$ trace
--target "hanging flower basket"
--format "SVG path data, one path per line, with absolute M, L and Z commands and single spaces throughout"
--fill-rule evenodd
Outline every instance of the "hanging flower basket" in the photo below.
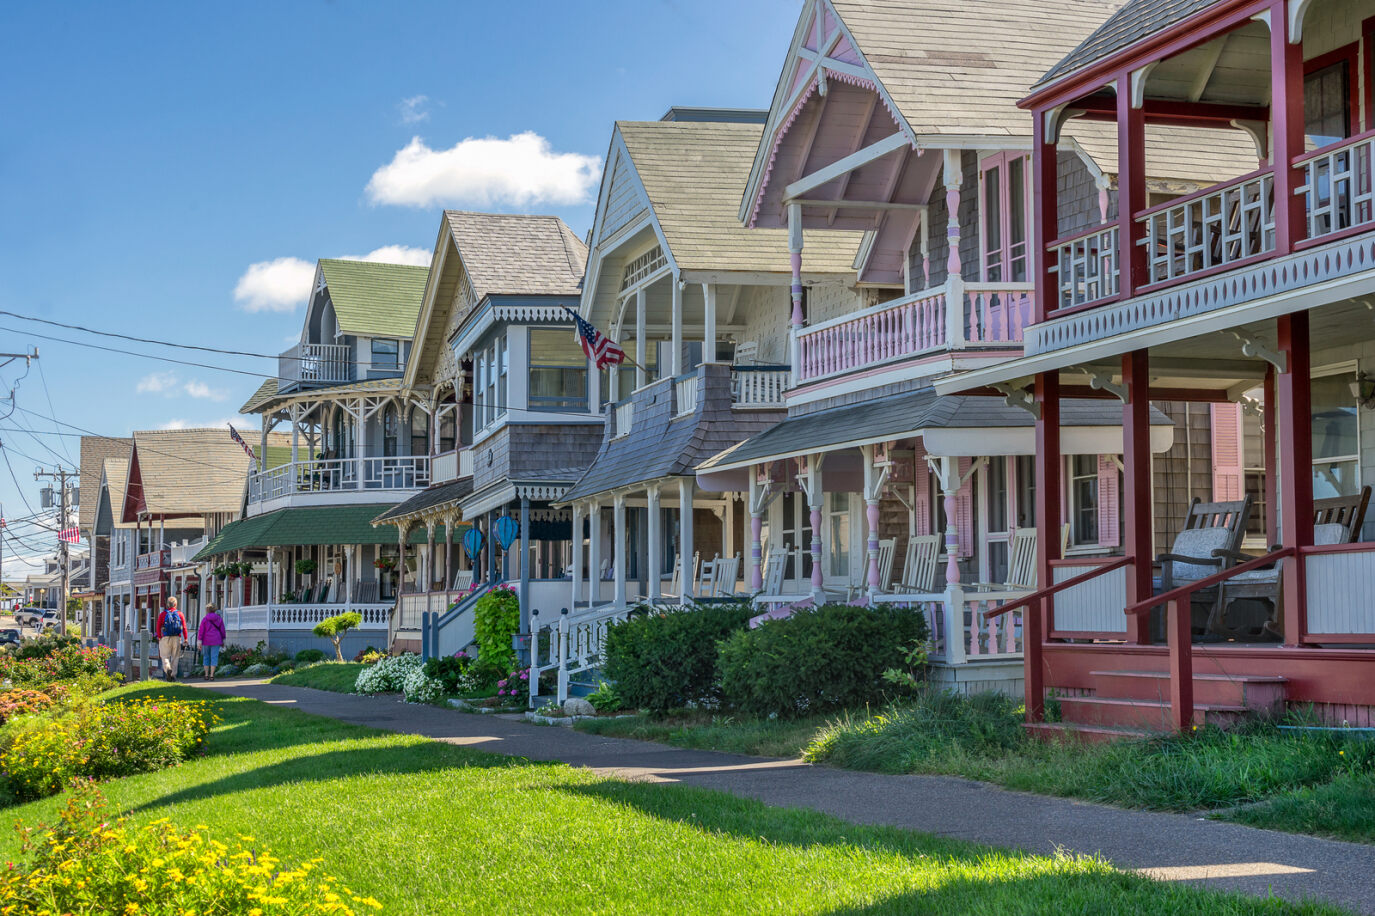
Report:
M 376 569 L 386 571 L 390 571 L 396 568 L 397 560 L 395 557 L 386 556 L 375 559 L 373 564 Z
M 225 565 L 222 565 L 215 568 L 212 573 L 217 579 L 222 581 L 228 577 L 230 572 L 229 567 Z
M 317 561 L 307 558 L 296 561 L 295 566 L 296 572 L 301 575 L 311 575 L 315 573 L 318 567 Z

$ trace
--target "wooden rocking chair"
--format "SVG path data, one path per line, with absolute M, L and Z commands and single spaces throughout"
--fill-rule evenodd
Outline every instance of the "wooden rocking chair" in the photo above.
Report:
M 1032 527 L 1014 529 L 1012 533 L 1007 578 L 1003 583 L 976 583 L 973 588 L 979 591 L 1006 591 L 1033 590 L 1037 587 L 1038 577 L 1037 569 L 1038 547 L 1038 538 L 1037 529 Z
M 902 591 L 923 594 L 933 593 L 935 589 L 935 581 L 942 538 L 940 534 L 933 534 L 909 537 L 900 585 Z
M 1230 566 L 1240 554 L 1240 549 L 1251 507 L 1250 494 L 1238 501 L 1203 503 L 1196 497 L 1190 505 L 1183 528 L 1174 540 L 1171 552 L 1158 556 L 1157 560 L 1161 565 L 1161 592 L 1167 592 L 1181 585 L 1208 577 Z M 1202 615 L 1195 613 L 1193 619 L 1195 632 L 1205 632 L 1208 623 L 1219 613 L 1223 590 L 1215 586 L 1194 592 L 1194 603 L 1210 606 Z

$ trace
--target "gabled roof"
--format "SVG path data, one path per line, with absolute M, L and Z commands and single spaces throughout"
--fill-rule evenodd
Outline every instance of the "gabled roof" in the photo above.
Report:
M 1217 2 L 1219 0 L 1129 0 L 1037 81 L 1037 86 L 1050 82 L 1102 59 L 1146 37 L 1165 30 Z
M 560 218 L 553 216 L 484 213 L 450 210 L 444 214 L 477 302 L 487 296 L 499 294 L 522 295 L 578 295 L 587 257 L 587 247 Z
M 758 271 L 786 274 L 791 270 L 786 230 L 745 229 L 737 218 L 741 192 L 745 188 L 764 127 L 756 123 L 654 121 L 650 122 L 617 122 L 616 126 L 657 219 L 672 258 L 680 270 Z M 805 239 L 807 272 L 851 273 L 862 234 L 855 232 L 808 232 Z
M 132 521 L 141 510 L 151 516 L 195 516 L 210 513 L 235 513 L 241 508 L 250 459 L 241 447 L 231 439 L 227 429 L 198 429 L 143 431 L 134 433 L 124 504 L 121 515 L 124 521 Z M 269 444 L 279 446 L 290 442 L 283 434 L 269 435 Z
M 367 336 L 409 338 L 413 332 L 421 305 L 428 274 L 428 267 L 354 260 L 320 259 L 319 269 L 327 286 L 339 328 L 343 333 Z
M 133 527 L 132 523 L 124 523 L 123 512 L 129 464 L 128 455 L 122 458 L 107 458 L 102 463 L 102 475 L 105 482 L 111 509 L 111 520 L 114 528 L 124 528 Z M 130 439 L 130 450 L 132 447 L 132 439 Z
M 278 380 L 274 378 L 268 378 L 259 387 L 239 409 L 239 413 L 244 414 L 255 413 L 260 408 L 271 401 L 276 397 L 278 389 Z
M 935 134 L 1030 135 L 1030 119 L 1016 107 L 1028 88 L 1040 78 L 1048 61 L 1055 61 L 1122 5 L 1119 0 L 856 0 L 830 0 L 869 65 L 916 136 Z
M 117 459 L 119 463 L 126 463 L 132 444 L 132 439 L 124 437 L 106 437 L 93 435 L 80 437 L 80 465 L 81 497 L 79 503 L 79 526 L 83 533 L 88 533 L 95 524 L 99 493 L 99 484 L 106 460 Z

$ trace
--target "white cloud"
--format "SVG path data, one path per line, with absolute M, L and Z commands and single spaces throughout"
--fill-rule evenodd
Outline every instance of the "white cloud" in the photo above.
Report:
M 363 256 L 341 256 L 345 260 L 355 260 L 419 266 L 429 266 L 432 254 L 429 250 L 413 246 L 397 245 L 387 245 L 376 249 Z
M 175 372 L 169 371 L 162 371 L 146 375 L 137 382 L 136 389 L 137 393 L 167 393 L 172 391 L 178 383 L 178 378 Z
M 192 398 L 222 401 L 228 397 L 228 391 L 212 388 L 207 384 L 198 380 L 190 380 L 184 386 L 185 393 Z
M 233 297 L 248 311 L 290 311 L 307 300 L 314 276 L 315 266 L 307 261 L 294 257 L 280 257 L 275 259 L 251 264 L 237 282 Z
M 568 152 L 555 153 L 546 139 L 530 130 L 502 139 L 496 137 L 466 138 L 447 150 L 431 149 L 417 136 L 371 176 L 366 190 L 373 203 L 420 207 L 458 204 L 481 207 L 582 204 L 589 201 L 600 177 L 601 161 L 597 157 Z
M 425 109 L 429 101 L 428 96 L 421 94 L 403 99 L 398 105 L 402 124 L 413 124 L 429 120 L 429 112 Z
M 241 434 L 256 427 L 258 419 L 239 415 L 208 421 L 193 421 L 180 418 L 173 419 L 163 423 L 160 429 L 167 430 L 200 429 L 218 429 L 225 430 L 226 437 L 228 437 L 227 425 L 232 424 Z M 252 445 L 252 437 L 247 437 Z

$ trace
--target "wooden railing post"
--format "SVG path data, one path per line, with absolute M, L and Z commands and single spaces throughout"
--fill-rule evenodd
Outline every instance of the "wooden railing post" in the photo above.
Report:
M 1172 600 L 1167 604 L 1170 678 L 1171 718 L 1173 727 L 1178 731 L 1183 731 L 1192 725 L 1194 713 L 1194 694 L 1192 652 L 1192 599 Z

